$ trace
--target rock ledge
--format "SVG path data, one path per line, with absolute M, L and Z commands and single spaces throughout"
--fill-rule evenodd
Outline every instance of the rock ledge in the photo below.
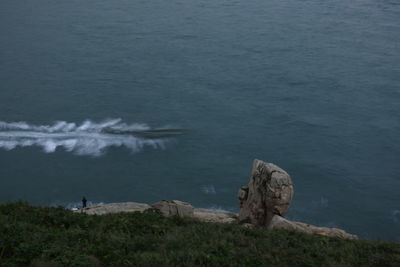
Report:
M 336 228 L 319 227 L 301 222 L 296 222 L 288 220 L 282 217 L 287 213 L 294 193 L 292 181 L 288 173 L 276 165 L 258 160 L 254 160 L 249 184 L 245 187 L 240 188 L 238 194 L 238 198 L 240 202 L 240 210 L 239 214 L 228 212 L 229 211 L 194 208 L 191 204 L 177 200 L 164 200 L 150 205 L 143 203 L 131 202 L 117 203 L 113 203 L 89 207 L 74 211 L 89 214 L 89 215 L 124 212 L 142 212 L 149 209 L 153 209 L 165 216 L 174 216 L 189 217 L 197 219 L 201 221 L 219 223 L 239 223 L 246 227 L 265 227 L 269 229 L 285 229 L 304 232 L 310 234 L 317 234 L 325 236 L 353 239 L 357 239 L 357 236 Z

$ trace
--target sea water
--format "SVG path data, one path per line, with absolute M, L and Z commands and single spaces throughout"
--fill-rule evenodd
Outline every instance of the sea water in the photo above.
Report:
M 111 0 L 1 0 L 0 5 L 0 202 L 25 200 L 34 205 L 77 206 L 83 196 L 93 203 L 132 201 L 151 203 L 163 199 L 177 199 L 189 202 L 198 207 L 238 211 L 237 190 L 248 183 L 253 158 L 275 163 L 290 173 L 294 183 L 295 195 L 287 218 L 322 226 L 337 227 L 366 238 L 400 241 L 400 3 L 396 0 L 286 0 L 195 0 Z M 103 131 L 108 127 L 137 131 L 144 130 L 178 128 L 186 129 L 183 135 L 169 138 L 144 138 L 132 135 L 109 135 Z

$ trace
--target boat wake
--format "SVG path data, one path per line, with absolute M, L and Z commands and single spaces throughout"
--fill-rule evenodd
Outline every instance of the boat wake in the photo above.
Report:
M 40 146 L 45 153 L 54 153 L 58 148 L 62 148 L 77 155 L 96 156 L 104 155 L 109 147 L 125 147 L 135 153 L 141 151 L 144 147 L 159 148 L 163 149 L 167 143 L 174 139 L 170 138 L 178 133 L 176 129 L 152 129 L 148 126 L 144 124 L 129 124 L 123 123 L 121 119 L 113 119 L 97 123 L 87 120 L 80 124 L 72 123 L 61 121 L 56 122 L 52 125 L 32 125 L 25 122 L 4 122 L 0 121 L 0 149 L 11 150 L 20 147 Z

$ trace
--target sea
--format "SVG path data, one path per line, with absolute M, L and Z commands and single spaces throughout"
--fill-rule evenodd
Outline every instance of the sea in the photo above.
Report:
M 92 204 L 132 201 L 149 203 L 173 199 L 189 202 L 196 207 L 239 211 L 238 188 L 248 183 L 253 160 L 258 159 L 278 165 L 292 176 L 295 194 L 286 218 L 321 226 L 341 228 L 362 238 L 400 242 L 400 2 L 395 0 L 161 0 L 0 0 L 0 203 L 22 200 L 33 205 L 79 207 L 83 196 Z M 160 130 L 179 129 L 178 135 L 137 135 L 132 133 Z M 109 134 L 111 128 L 121 134 Z

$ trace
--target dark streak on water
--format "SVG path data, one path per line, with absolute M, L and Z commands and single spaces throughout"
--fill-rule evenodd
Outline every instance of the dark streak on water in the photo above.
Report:
M 80 123 L 86 119 L 98 121 L 108 118 L 121 118 L 128 123 L 146 123 L 153 127 L 168 125 L 191 129 L 190 133 L 178 138 L 177 143 L 164 150 L 145 149 L 134 156 L 125 148 L 112 148 L 102 158 L 80 157 L 62 150 L 47 155 L 34 147 L 6 151 L 0 149 L 0 201 L 24 199 L 36 204 L 66 204 L 78 201 L 84 195 L 94 202 L 133 201 L 151 202 L 163 199 L 182 199 L 198 206 L 237 209 L 236 192 L 240 185 L 247 183 L 252 160 L 257 158 L 276 163 L 286 169 L 293 176 L 296 194 L 288 217 L 320 225 L 335 226 L 368 238 L 400 240 L 399 210 L 400 206 L 400 4 L 393 0 L 333 0 L 203 1 L 59 0 L 1 0 L 0 8 L 0 121 L 26 121 L 33 124 L 46 125 L 58 120 Z

